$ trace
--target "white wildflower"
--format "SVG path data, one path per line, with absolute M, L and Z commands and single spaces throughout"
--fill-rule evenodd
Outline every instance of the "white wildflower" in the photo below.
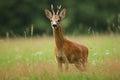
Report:
M 96 56 L 97 54 L 98 53 L 93 53 L 93 56 Z
M 39 56 L 43 54 L 43 52 L 39 51 L 35 53 L 34 56 Z

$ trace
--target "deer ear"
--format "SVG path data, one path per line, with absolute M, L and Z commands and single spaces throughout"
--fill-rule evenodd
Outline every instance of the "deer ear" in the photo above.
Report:
M 64 18 L 66 13 L 66 9 L 65 8 L 60 12 L 59 16 L 62 18 Z
M 46 17 L 50 19 L 52 17 L 52 13 L 47 9 L 45 9 L 45 13 Z

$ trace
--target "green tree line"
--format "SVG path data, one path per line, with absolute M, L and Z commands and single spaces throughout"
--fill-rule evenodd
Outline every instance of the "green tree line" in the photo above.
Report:
M 51 28 L 50 27 L 50 23 L 48 19 L 46 17 L 44 13 L 44 9 L 46 8 L 50 9 L 50 5 L 52 4 L 56 7 L 58 5 L 62 5 L 62 8 L 66 8 L 67 10 L 66 16 L 63 20 L 62 22 L 63 30 L 65 33 L 80 34 L 86 34 L 94 32 L 101 32 L 99 33 L 108 32 L 120 32 L 120 8 L 119 3 L 120 5 L 120 0 L 0 0 L 0 36 L 6 36 L 6 34 L 9 34 L 11 36 L 15 36 L 20 35 L 22 36 L 26 34 L 26 35 L 30 35 L 31 31 L 32 28 L 33 30 L 33 35 L 52 34 Z M 56 11 L 56 8 L 55 9 Z

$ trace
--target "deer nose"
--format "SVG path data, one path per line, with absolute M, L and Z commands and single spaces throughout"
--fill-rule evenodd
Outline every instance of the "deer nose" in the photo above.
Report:
M 55 24 L 53 24 L 53 27 L 56 28 L 58 26 Z

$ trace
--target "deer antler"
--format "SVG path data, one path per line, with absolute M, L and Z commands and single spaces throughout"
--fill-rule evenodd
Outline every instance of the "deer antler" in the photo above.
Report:
M 54 16 L 55 14 L 54 9 L 52 4 L 51 6 L 51 9 L 53 13 Z
M 57 13 L 56 14 L 58 15 L 61 8 L 61 4 L 60 6 L 57 6 Z

